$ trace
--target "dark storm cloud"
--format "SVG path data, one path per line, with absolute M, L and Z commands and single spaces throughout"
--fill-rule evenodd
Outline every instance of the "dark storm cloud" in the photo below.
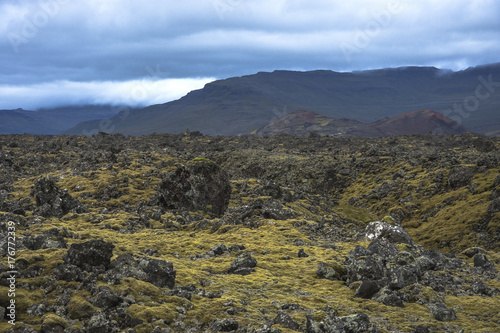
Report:
M 95 89 L 81 89 L 80 100 L 112 102 L 130 91 L 119 91 L 131 87 L 124 82 L 138 82 L 143 79 L 168 81 L 177 78 L 190 78 L 191 87 L 183 86 L 186 91 L 169 95 L 174 98 L 215 78 L 222 78 L 278 69 L 310 70 L 319 68 L 343 71 L 411 65 L 430 65 L 458 70 L 475 65 L 500 61 L 500 2 L 492 0 L 424 1 L 394 0 L 371 1 L 293 0 L 187 0 L 183 1 L 83 0 L 44 0 L 37 2 L 21 0 L 7 0 L 0 3 L 0 62 L 0 108 L 13 107 L 20 91 L 31 91 L 42 97 L 38 103 L 67 103 L 78 98 L 60 100 L 67 89 L 74 89 L 80 84 L 94 85 Z M 154 89 L 150 90 L 147 98 L 136 98 L 136 104 L 146 104 L 159 99 L 152 96 Z M 47 91 L 58 85 L 59 95 Z M 95 90 L 100 91 L 101 98 L 94 97 Z

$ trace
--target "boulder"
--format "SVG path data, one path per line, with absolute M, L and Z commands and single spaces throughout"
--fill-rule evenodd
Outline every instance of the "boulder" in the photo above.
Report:
M 444 303 L 440 303 L 432 304 L 432 302 L 429 306 L 432 315 L 436 320 L 441 321 L 453 321 L 458 319 L 455 310 L 447 308 Z
M 66 264 L 75 265 L 89 272 L 97 270 L 102 271 L 106 270 L 110 265 L 111 261 L 110 260 L 113 255 L 114 244 L 100 240 L 92 240 L 87 242 L 72 244 L 67 253 L 63 258 Z
M 496 269 L 494 263 L 483 254 L 477 253 L 474 257 L 474 266 L 475 268 L 479 268 L 485 270 L 496 271 Z
M 354 297 L 358 297 L 366 299 L 371 299 L 380 289 L 380 288 L 379 284 L 375 281 L 366 280 L 361 283 L 361 284 L 357 289 L 355 292 Z
M 137 257 L 137 258 L 130 254 L 122 254 L 111 262 L 111 269 L 105 274 L 105 280 L 112 284 L 118 283 L 123 277 L 131 277 L 143 281 L 148 282 L 160 288 L 174 288 L 175 284 L 176 272 L 173 267 L 173 264 L 164 260 L 158 259 L 153 259 L 145 257 Z
M 365 235 L 368 239 L 373 240 L 381 238 L 385 238 L 387 240 L 392 243 L 404 243 L 413 246 L 414 242 L 408 232 L 400 226 L 391 225 L 385 222 L 377 221 L 368 224 L 365 230 Z
M 345 266 L 347 271 L 347 283 L 349 284 L 355 281 L 359 281 L 370 280 L 375 281 L 383 279 L 385 275 L 385 272 L 383 263 L 375 259 L 371 254 L 367 256 L 352 260 L 351 258 L 347 258 Z
M 252 257 L 250 253 L 243 253 L 236 258 L 235 261 L 232 262 L 228 271 L 228 273 L 233 274 L 247 275 L 254 271 L 253 269 L 257 264 L 257 260 Z
M 278 325 L 282 325 L 282 326 L 294 331 L 299 331 L 300 329 L 300 325 L 285 312 L 283 311 L 279 311 L 276 316 L 272 321 L 270 326 L 278 324 Z
M 66 190 L 61 190 L 56 184 L 55 180 L 49 177 L 44 177 L 36 180 L 31 192 L 31 196 L 35 198 L 37 207 L 35 213 L 45 217 L 61 217 L 72 211 L 76 213 L 83 213 L 89 210 L 77 200 L 70 195 Z
M 231 188 L 228 174 L 216 163 L 207 159 L 196 159 L 185 165 L 180 166 L 175 170 L 167 174 L 158 186 L 158 191 L 153 200 L 159 205 L 166 209 L 196 211 L 205 211 L 210 213 L 217 217 L 222 216 L 226 210 L 228 206 L 231 193 Z

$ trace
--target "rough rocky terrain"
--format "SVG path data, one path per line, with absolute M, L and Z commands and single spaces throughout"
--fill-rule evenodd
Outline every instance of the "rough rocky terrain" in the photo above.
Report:
M 500 332 L 500 241 L 500 139 L 465 134 L 460 136 L 401 136 L 376 139 L 278 136 L 259 138 L 202 136 L 198 131 L 177 135 L 154 135 L 139 137 L 100 134 L 93 137 L 11 135 L 0 137 L 0 308 L 0 332 L 157 332 Z M 16 326 L 9 324 L 8 232 L 15 228 Z

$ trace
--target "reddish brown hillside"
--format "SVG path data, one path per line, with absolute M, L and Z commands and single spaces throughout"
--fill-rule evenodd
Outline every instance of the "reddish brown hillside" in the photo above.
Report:
M 409 112 L 390 118 L 385 118 L 369 125 L 369 127 L 378 130 L 381 134 L 381 136 L 392 135 L 427 134 L 425 133 L 444 134 L 459 134 L 466 133 L 467 129 L 451 119 L 443 115 L 432 110 L 424 109 L 426 110 L 421 110 Z

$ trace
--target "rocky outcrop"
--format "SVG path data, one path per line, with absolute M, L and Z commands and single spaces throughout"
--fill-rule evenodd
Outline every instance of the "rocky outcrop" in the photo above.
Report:
M 251 254 L 249 253 L 244 253 L 240 255 L 232 262 L 228 271 L 228 273 L 232 274 L 247 275 L 253 272 L 253 268 L 258 265 L 257 264 L 257 260 L 253 258 Z
M 43 177 L 36 181 L 30 195 L 35 198 L 37 209 L 33 212 L 44 217 L 49 217 L 53 216 L 57 217 L 61 217 L 70 212 L 81 213 L 88 211 L 86 207 L 80 203 L 77 199 L 73 198 L 66 190 L 61 190 L 53 179 L 48 177 Z
M 186 210 L 197 210 L 206 211 L 216 216 L 222 216 L 227 208 L 231 194 L 231 188 L 228 175 L 219 165 L 207 159 L 195 159 L 186 165 L 180 166 L 174 171 L 166 175 L 159 185 L 157 194 L 152 200 L 165 209 Z
M 148 282 L 158 287 L 172 289 L 175 285 L 176 272 L 173 267 L 173 264 L 164 260 L 134 256 L 130 254 L 122 254 L 110 263 L 110 270 L 106 272 L 105 279 L 108 283 L 113 284 L 119 283 L 122 278 L 127 277 L 131 277 Z

